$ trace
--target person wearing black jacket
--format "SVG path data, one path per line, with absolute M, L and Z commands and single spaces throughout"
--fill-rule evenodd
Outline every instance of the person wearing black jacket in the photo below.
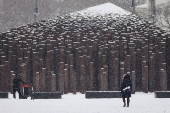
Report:
M 125 74 L 123 78 L 123 80 L 121 84 L 121 89 L 120 87 L 121 92 L 124 105 L 122 106 L 125 107 L 126 106 L 126 102 L 125 98 L 127 98 L 127 107 L 129 107 L 130 100 L 132 88 L 132 83 L 130 78 L 130 74 Z
M 19 74 L 17 75 L 16 76 L 13 80 L 12 83 L 13 81 L 13 98 L 16 98 L 16 94 L 15 94 L 17 90 L 19 94 L 19 99 L 23 98 L 22 97 L 22 95 L 20 89 L 20 83 L 26 84 L 25 83 L 22 79 L 21 77 L 23 76 Z

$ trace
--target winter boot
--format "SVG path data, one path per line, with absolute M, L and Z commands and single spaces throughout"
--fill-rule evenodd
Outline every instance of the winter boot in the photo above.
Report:
M 124 103 L 123 107 L 127 107 L 126 106 L 125 98 L 123 98 L 123 103 Z
M 127 98 L 127 107 L 129 107 L 130 100 L 131 99 Z
M 126 107 L 126 103 L 124 103 L 123 107 Z

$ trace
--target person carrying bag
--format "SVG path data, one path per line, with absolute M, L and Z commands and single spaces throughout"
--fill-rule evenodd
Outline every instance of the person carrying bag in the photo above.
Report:
M 126 107 L 126 102 L 125 98 L 127 98 L 127 107 L 129 107 L 130 100 L 132 89 L 132 83 L 130 78 L 130 74 L 125 74 L 123 77 L 123 81 L 122 81 L 120 90 L 122 95 L 123 103 L 124 103 L 123 107 Z

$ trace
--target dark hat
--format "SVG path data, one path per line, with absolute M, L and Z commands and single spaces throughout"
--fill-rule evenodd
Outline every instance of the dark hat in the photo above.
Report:
M 130 79 L 130 74 L 126 74 L 124 77 L 124 79 Z

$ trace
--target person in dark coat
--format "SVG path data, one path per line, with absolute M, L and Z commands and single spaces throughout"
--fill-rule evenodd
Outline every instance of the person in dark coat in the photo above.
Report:
M 19 97 L 21 100 L 22 96 L 20 89 L 20 83 L 25 84 L 25 82 L 23 81 L 21 77 L 23 76 L 19 74 L 17 75 L 16 76 L 13 80 L 12 83 L 13 81 L 13 98 L 16 98 L 16 90 L 19 94 Z
M 120 90 L 121 90 L 122 97 L 124 105 L 122 106 L 125 107 L 126 106 L 126 102 L 125 98 L 127 98 L 127 107 L 129 107 L 130 100 L 132 89 L 132 83 L 130 78 L 130 74 L 125 74 L 123 77 L 123 81 L 122 81 Z

